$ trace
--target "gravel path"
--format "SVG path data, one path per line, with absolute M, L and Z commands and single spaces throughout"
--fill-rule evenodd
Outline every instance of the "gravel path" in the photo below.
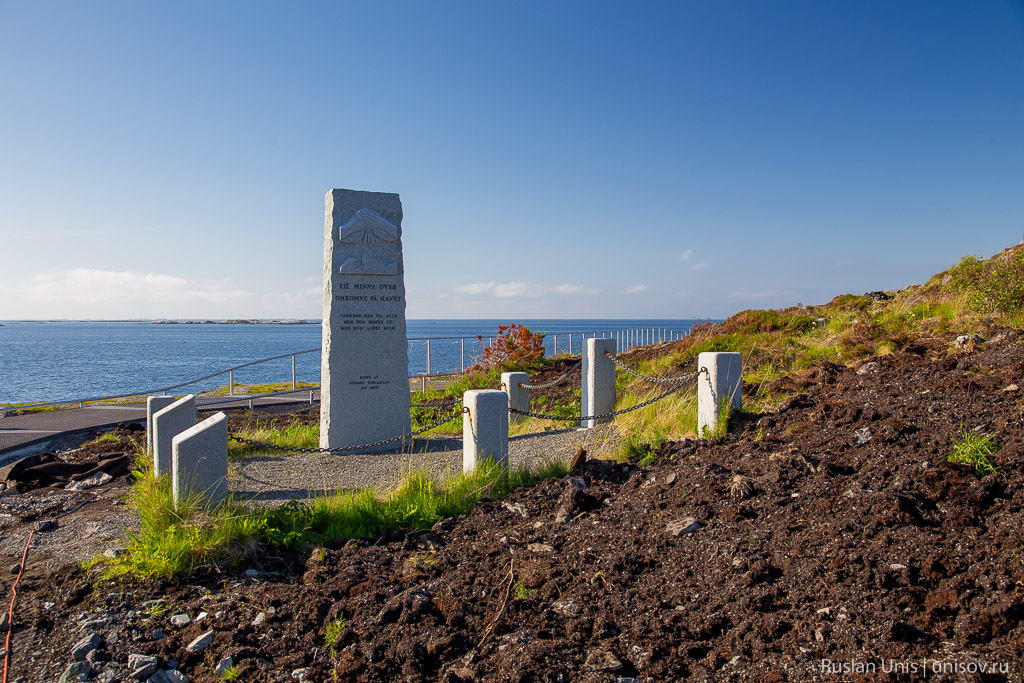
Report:
M 395 485 L 413 471 L 425 470 L 438 480 L 462 470 L 462 438 L 454 435 L 439 435 L 416 440 L 413 448 L 397 453 L 343 455 L 311 454 L 283 454 L 249 457 L 231 464 L 229 472 L 229 487 L 232 493 L 263 503 L 278 503 L 295 497 L 305 498 L 339 490 L 351 490 L 372 487 L 386 488 Z M 590 429 L 571 429 L 511 437 L 509 441 L 509 459 L 513 468 L 553 459 L 569 461 L 581 446 L 594 455 L 615 432 L 610 424 Z

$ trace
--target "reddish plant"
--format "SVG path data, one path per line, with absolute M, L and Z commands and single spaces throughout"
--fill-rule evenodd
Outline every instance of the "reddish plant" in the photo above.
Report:
M 534 364 L 542 360 L 545 354 L 544 339 L 545 334 L 532 331 L 524 325 L 512 323 L 508 325 L 499 325 L 498 332 L 491 346 L 484 346 L 480 364 L 487 367 L 514 365 L 519 366 Z M 477 335 L 477 339 L 482 341 L 484 335 Z

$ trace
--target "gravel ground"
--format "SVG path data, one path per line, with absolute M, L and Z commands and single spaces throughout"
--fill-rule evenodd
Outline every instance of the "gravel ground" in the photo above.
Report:
M 229 490 L 252 500 L 270 504 L 288 500 L 294 497 L 305 498 L 329 491 L 359 489 L 376 486 L 386 488 L 396 484 L 412 471 L 423 470 L 438 478 L 461 471 L 462 439 L 455 435 L 440 435 L 417 439 L 413 447 L 401 452 L 339 456 L 322 454 L 285 454 L 251 457 L 232 463 L 229 472 Z M 509 441 L 509 456 L 512 468 L 552 459 L 569 461 L 581 446 L 593 454 L 615 433 L 611 424 L 590 429 L 572 429 L 511 437 Z

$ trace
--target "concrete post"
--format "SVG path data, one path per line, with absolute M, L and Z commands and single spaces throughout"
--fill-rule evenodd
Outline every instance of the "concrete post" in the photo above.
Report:
M 529 384 L 529 375 L 524 372 L 510 372 L 501 374 L 501 382 L 508 396 L 508 404 L 510 408 L 522 411 L 528 411 L 530 403 L 529 398 L 529 389 L 520 385 Z M 523 417 L 515 414 L 510 414 L 509 418 L 510 422 L 514 422 L 523 419 Z
M 463 468 L 465 473 L 472 473 L 484 459 L 490 457 L 507 469 L 508 465 L 508 394 L 499 390 L 471 390 L 464 393 L 463 405 L 467 410 L 463 417 Z
M 146 444 L 147 453 L 153 454 L 155 446 L 155 442 L 153 434 L 153 420 L 154 414 L 173 403 L 176 399 L 172 396 L 148 396 L 147 401 Z
M 153 441 L 154 445 L 153 454 L 154 472 L 157 477 L 171 472 L 172 464 L 172 438 L 196 424 L 196 415 L 195 396 L 190 394 L 172 403 L 154 414 L 153 419 Z
M 202 507 L 213 507 L 221 503 L 228 493 L 227 481 L 228 451 L 228 423 L 226 413 L 220 412 L 175 436 L 172 442 L 173 455 L 172 466 L 172 488 L 175 507 L 191 498 L 197 498 Z
M 739 411 L 742 407 L 742 358 L 740 353 L 732 352 L 701 352 L 698 357 L 698 370 L 701 371 L 697 378 L 698 413 L 697 426 L 698 436 L 705 438 L 716 433 L 719 427 L 719 419 L 722 411 Z
M 609 412 L 614 409 L 615 397 L 615 366 L 613 361 L 607 354 L 616 354 L 616 344 L 614 339 L 600 339 L 592 338 L 586 340 L 583 357 L 581 396 L 582 416 Z M 582 427 L 589 428 L 608 421 L 612 418 L 605 418 L 600 420 L 589 420 L 583 421 Z

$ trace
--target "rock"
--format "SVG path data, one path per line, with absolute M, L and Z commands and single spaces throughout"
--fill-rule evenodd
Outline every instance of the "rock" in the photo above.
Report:
M 186 646 L 186 650 L 191 653 L 201 652 L 212 643 L 213 635 L 213 630 L 209 630 L 196 638 Z
M 114 559 L 120 557 L 124 555 L 127 549 L 118 547 L 116 548 L 110 548 L 104 551 L 104 556 L 108 558 Z
M 687 517 L 682 519 L 669 522 L 666 525 L 666 531 L 669 535 L 677 537 L 683 535 L 694 533 L 706 525 L 692 517 Z
M 69 491 L 80 491 L 89 489 L 106 484 L 113 480 L 112 476 L 105 472 L 99 472 L 84 479 L 77 481 L 72 481 L 63 488 Z
M 10 628 L 9 617 L 9 613 L 5 612 L 0 617 L 0 633 L 6 633 Z
M 230 670 L 234 665 L 233 659 L 229 656 L 222 659 L 218 662 L 213 672 L 218 676 L 222 676 Z
M 91 672 L 91 667 L 86 661 L 78 661 L 69 665 L 64 671 L 60 678 L 58 679 L 59 683 L 69 683 L 73 681 L 87 681 Z
M 197 622 L 201 621 L 208 617 L 208 613 L 204 611 L 199 613 L 194 621 Z
M 569 469 L 570 472 L 574 472 L 582 469 L 586 465 L 587 457 L 587 451 L 582 447 L 580 447 L 574 457 L 570 464 Z
M 953 343 L 956 348 L 961 349 L 965 349 L 972 345 L 980 344 L 984 342 L 983 338 L 976 334 L 974 335 L 961 335 L 956 337 Z
M 57 520 L 53 519 L 49 519 L 45 520 L 40 520 L 36 521 L 34 527 L 35 531 L 40 532 L 45 532 L 50 531 L 56 529 L 58 525 Z
M 300 682 L 305 681 L 308 674 L 308 668 L 300 668 L 292 671 L 291 674 L 292 678 L 298 679 Z
M 260 574 L 258 570 L 251 568 L 244 570 L 244 575 L 249 578 L 257 578 Z
M 666 483 L 670 485 L 674 483 L 677 479 L 677 475 L 674 471 L 668 475 L 666 479 Z
M 553 547 L 549 545 L 545 544 L 537 543 L 532 543 L 527 546 L 527 550 L 531 552 L 538 553 L 544 553 L 553 552 Z
M 873 435 L 870 429 L 866 427 L 858 429 L 854 432 L 853 443 L 855 445 L 863 445 L 867 443 L 872 439 Z
M 526 518 L 529 516 L 527 511 L 525 507 L 522 503 L 513 503 L 503 502 L 501 507 L 507 510 L 524 518 Z
M 101 640 L 100 636 L 96 633 L 90 633 L 75 644 L 72 648 L 71 653 L 75 660 L 80 661 L 85 660 L 87 655 L 92 651 L 99 647 Z
M 880 365 L 876 362 L 872 361 L 864 364 L 855 371 L 859 375 L 865 375 L 878 372 Z
M 162 640 L 165 636 L 164 632 L 160 629 L 155 629 L 152 636 L 153 640 Z
M 621 670 L 623 666 L 622 662 L 611 652 L 604 650 L 593 650 L 587 655 L 584 667 L 593 671 L 599 671 L 612 672 Z
M 1010 384 L 1001 391 L 1006 392 L 1015 392 L 1019 390 L 1019 388 L 1017 384 Z
M 578 477 L 573 477 L 568 481 L 572 486 L 581 491 L 587 488 L 586 482 L 582 478 Z
M 129 677 L 136 680 L 144 680 L 148 678 L 158 670 L 158 661 L 155 656 L 139 654 L 129 654 L 128 664 Z
M 168 670 L 159 670 L 148 679 L 148 683 L 188 683 L 189 677 L 173 668 Z
M 585 508 L 587 500 L 586 494 L 573 485 L 566 487 L 559 499 L 559 503 L 555 516 L 555 521 L 560 523 L 568 521 L 574 517 Z
M 259 612 L 256 616 L 252 622 L 252 626 L 256 627 L 260 627 L 265 623 L 266 619 L 266 612 Z
M 15 563 L 10 569 L 10 573 L 13 574 L 18 574 L 21 570 L 21 564 L 19 563 Z
M 190 617 L 185 613 L 173 615 L 170 619 L 171 624 L 176 627 L 180 628 L 188 625 L 191 621 Z

